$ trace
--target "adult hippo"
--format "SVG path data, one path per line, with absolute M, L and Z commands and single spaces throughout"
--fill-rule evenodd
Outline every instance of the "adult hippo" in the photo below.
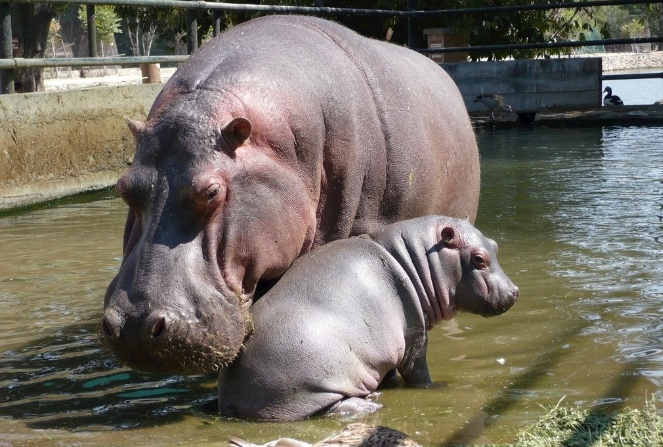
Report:
M 132 166 L 117 183 L 117 191 L 130 207 L 124 234 L 123 259 L 119 272 L 106 291 L 102 327 L 107 341 L 121 359 L 136 369 L 166 373 L 194 374 L 214 371 L 234 358 L 252 327 L 248 311 L 258 284 L 280 277 L 298 256 L 332 240 L 373 231 L 392 222 L 432 213 L 475 218 L 479 191 L 479 159 L 474 135 L 460 94 L 451 79 L 434 62 L 410 50 L 363 37 L 333 22 L 303 16 L 269 16 L 238 25 L 206 44 L 175 73 L 154 102 L 146 123 L 128 121 L 138 146 Z
M 222 414 L 249 418 L 287 420 L 301 419 L 320 412 L 363 412 L 376 410 L 380 406 L 365 399 L 380 383 L 386 374 L 396 368 L 407 384 L 430 383 L 426 359 L 426 331 L 435 323 L 453 318 L 458 310 L 490 316 L 501 314 L 515 304 L 519 291 L 501 269 L 496 259 L 497 245 L 466 221 L 439 216 L 427 216 L 390 225 L 371 234 L 332 242 L 299 258 L 268 293 L 254 304 L 251 310 L 256 326 L 255 332 L 246 342 L 246 348 L 230 366 L 221 370 L 219 377 L 219 407 Z

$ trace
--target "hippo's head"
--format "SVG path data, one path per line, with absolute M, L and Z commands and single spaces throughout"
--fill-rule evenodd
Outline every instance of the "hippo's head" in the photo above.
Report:
M 519 294 L 519 290 L 503 271 L 497 261 L 498 246 L 495 241 L 484 236 L 481 232 L 466 221 L 454 219 L 449 224 L 441 225 L 439 229 L 440 244 L 443 248 L 440 253 L 440 257 L 451 258 L 454 264 L 458 266 L 456 271 L 460 278 L 456 282 L 454 297 L 456 308 L 460 311 L 475 313 L 488 317 L 504 313 L 515 304 Z
M 292 133 L 278 122 L 270 122 L 248 110 L 234 97 L 230 100 L 213 92 L 196 90 L 186 95 L 157 99 L 146 124 L 129 120 L 129 126 L 136 139 L 137 149 L 133 164 L 117 183 L 117 191 L 130 208 L 124 234 L 123 259 L 119 272 L 106 291 L 102 328 L 105 338 L 121 359 L 135 369 L 182 374 L 206 373 L 216 370 L 234 358 L 252 327 L 248 311 L 258 282 L 279 277 L 301 253 L 310 250 L 315 230 L 316 188 L 306 183 Z
M 385 227 L 367 236 L 383 246 L 404 269 L 417 293 L 429 330 L 435 324 L 454 317 L 459 310 L 487 316 L 499 315 L 509 309 L 516 301 L 519 293 L 518 289 L 501 269 L 497 261 L 497 243 L 486 237 L 466 220 L 432 215 L 400 222 Z

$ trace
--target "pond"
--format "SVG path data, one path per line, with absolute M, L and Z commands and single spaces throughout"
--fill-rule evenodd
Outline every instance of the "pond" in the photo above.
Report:
M 382 390 L 383 410 L 362 420 L 401 429 L 426 445 L 443 445 L 449 442 L 509 442 L 514 431 L 537 418 L 549 406 L 562 402 L 590 408 L 641 407 L 645 399 L 663 400 L 663 216 L 663 127 L 592 127 L 588 128 L 542 128 L 477 131 L 482 158 L 482 194 L 477 226 L 500 244 L 500 264 L 522 291 L 520 300 L 507 314 L 488 319 L 465 314 L 431 331 L 428 356 L 434 385 L 428 389 L 397 388 Z M 119 267 L 125 206 L 111 190 L 36 209 L 4 215 L 0 221 L 0 445 L 51 446 L 223 445 L 230 434 L 261 443 L 284 435 L 315 442 L 337 431 L 347 423 L 346 419 L 320 418 L 294 423 L 259 423 L 217 418 L 214 413 L 215 377 L 182 377 L 137 373 L 117 364 L 98 340 L 104 289 Z

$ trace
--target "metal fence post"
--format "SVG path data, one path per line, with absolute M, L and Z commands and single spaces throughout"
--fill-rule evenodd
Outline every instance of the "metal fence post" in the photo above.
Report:
M 195 10 L 187 9 L 185 12 L 186 21 L 187 41 L 187 54 L 189 55 L 193 54 L 198 47 L 197 23 L 196 12 Z
M 220 10 L 214 9 L 212 12 L 213 27 L 212 25 L 213 36 L 215 37 L 219 35 L 221 31 L 221 20 L 222 14 Z M 216 3 L 219 3 L 220 0 L 215 0 Z
M 10 3 L 0 3 L 0 59 L 9 59 L 13 58 L 12 45 L 11 16 L 10 11 Z M 13 93 L 15 92 L 14 83 L 14 72 L 11 68 L 6 70 L 0 70 L 0 94 Z
M 414 19 L 412 16 L 408 16 L 407 20 L 408 40 L 408 47 L 411 49 L 416 48 L 416 44 L 417 40 L 415 33 L 414 23 Z M 407 0 L 407 11 L 413 11 L 416 9 L 416 5 L 417 1 L 415 0 Z
M 88 34 L 89 54 L 90 57 L 98 57 L 97 48 L 96 18 L 95 15 L 95 5 L 91 4 L 86 6 L 87 18 L 87 30 Z

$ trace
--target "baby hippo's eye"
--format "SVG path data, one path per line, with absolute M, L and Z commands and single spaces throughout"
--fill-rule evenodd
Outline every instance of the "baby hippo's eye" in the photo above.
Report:
M 487 268 L 489 259 L 488 258 L 485 254 L 479 253 L 473 253 L 471 259 L 473 264 L 475 268 L 479 269 L 483 269 Z

